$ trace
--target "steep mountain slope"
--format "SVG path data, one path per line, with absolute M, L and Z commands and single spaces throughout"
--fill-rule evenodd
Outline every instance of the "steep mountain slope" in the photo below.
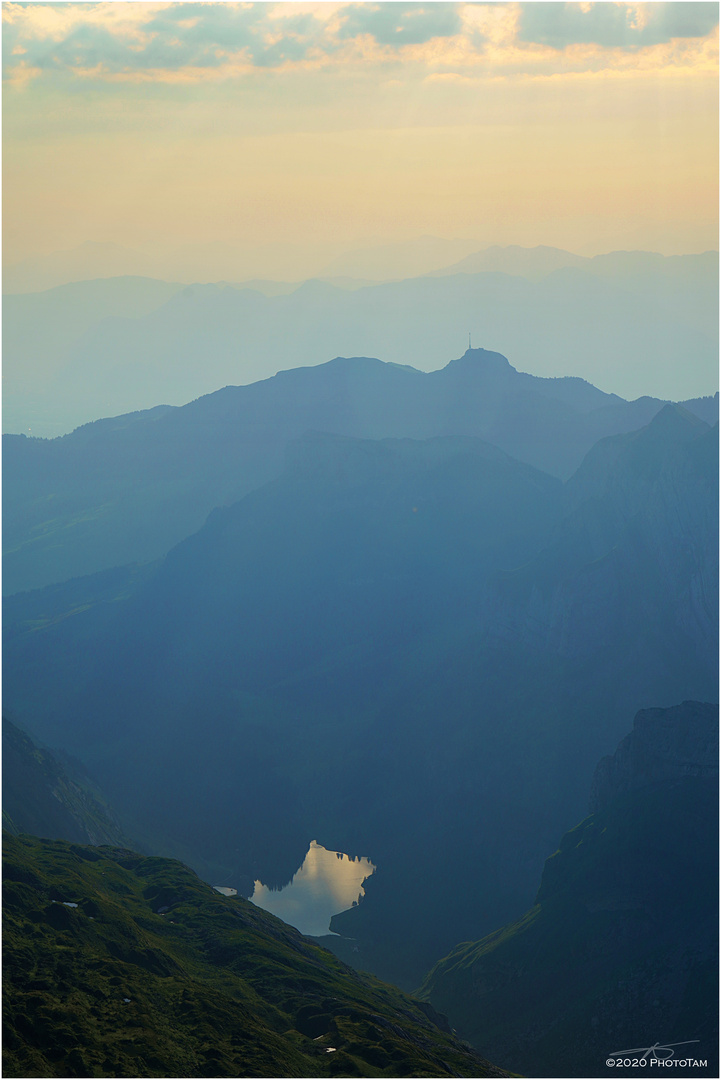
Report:
M 215 506 L 231 503 L 281 473 L 286 443 L 310 430 L 368 438 L 403 437 L 423 439 L 439 435 L 470 435 L 495 443 L 516 458 L 563 477 L 569 475 L 599 437 L 635 429 L 648 422 L 663 404 L 647 397 L 630 403 L 600 391 L 580 379 L 542 379 L 518 372 L 499 354 L 476 349 L 437 372 L 426 373 L 365 358 L 341 359 L 313 368 L 292 370 L 247 387 L 228 387 L 179 409 L 162 408 L 96 422 L 51 442 L 4 435 L 3 490 L 4 532 L 4 590 L 6 594 L 133 562 L 153 560 L 199 528 Z
M 126 842 L 116 817 L 79 763 L 62 762 L 51 751 L 39 749 L 28 735 L 3 717 L 2 737 L 3 827 L 14 833 L 35 833 L 42 836 L 82 843 L 103 844 L 122 844 Z
M 459 939 L 465 938 L 473 915 L 454 895 L 459 888 L 476 894 L 475 920 L 491 929 L 492 905 L 483 875 L 492 873 L 504 889 L 509 911 L 518 905 L 520 886 L 537 860 L 541 835 L 549 838 L 552 821 L 571 820 L 580 812 L 592 765 L 609 741 L 620 736 L 616 721 L 650 700 L 666 706 L 687 696 L 714 700 L 718 693 L 718 431 L 670 405 L 640 432 L 598 444 L 566 487 L 566 505 L 552 541 L 526 565 L 494 575 L 480 592 L 474 617 L 464 621 L 453 651 L 443 652 L 443 667 L 423 673 L 420 701 L 409 678 L 405 688 L 414 704 L 397 708 L 392 720 L 399 743 L 426 737 L 425 752 L 438 756 L 434 768 L 414 762 L 425 791 L 459 802 L 467 821 L 446 810 L 434 816 L 414 802 L 418 820 L 445 821 L 447 831 L 430 832 L 436 843 L 455 853 L 448 876 Z M 332 929 L 364 942 L 369 967 L 386 963 L 388 926 L 393 925 L 396 942 L 413 926 L 419 939 L 425 931 L 403 904 L 386 905 L 380 876 L 370 882 L 365 905 L 334 918 Z M 456 828 L 463 839 L 449 844 L 447 835 Z M 410 880 L 412 857 L 401 855 Z M 443 746 L 434 745 L 428 733 L 433 731 Z M 399 883 L 396 896 L 409 894 Z
M 97 848 L 5 835 L 3 873 L 4 980 L 3 1074 L 9 1077 L 162 1076 L 506 1076 L 452 1037 L 435 1012 L 369 976 L 361 976 L 281 922 L 246 901 L 221 897 L 180 863 L 107 847 Z
M 602 656 L 629 665 L 630 654 L 616 650 L 620 642 L 642 664 L 640 654 L 655 651 L 658 664 L 691 670 L 699 664 L 712 671 L 715 663 L 718 619 L 718 427 L 712 429 L 680 407 L 668 405 L 646 427 L 637 432 L 598 442 L 566 486 L 567 510 L 555 542 L 531 564 L 498 579 L 488 605 L 494 612 L 491 634 L 533 648 L 551 651 L 563 656 Z M 670 625 L 676 627 L 673 638 L 667 637 Z
M 280 886 L 298 869 L 311 839 L 337 851 L 363 851 L 377 865 L 362 905 L 336 918 L 334 929 L 355 940 L 356 962 L 406 986 L 416 985 L 434 961 L 460 939 L 476 938 L 528 908 L 544 858 L 560 831 L 581 814 L 593 766 L 609 744 L 622 736 L 624 719 L 650 700 L 664 706 L 686 698 L 712 699 L 717 691 L 717 656 L 711 607 L 716 568 L 717 436 L 702 422 L 673 408 L 635 436 L 602 446 L 567 488 L 494 448 L 468 439 L 368 443 L 328 436 L 300 440 L 284 476 L 210 516 L 204 528 L 173 550 L 156 568 L 101 575 L 12 599 L 6 604 L 6 704 L 47 742 L 60 742 L 91 765 L 119 809 L 144 825 L 157 850 L 183 843 L 186 861 L 249 892 L 254 878 Z
M 423 996 L 447 1012 L 465 1037 L 484 1040 L 484 1047 L 508 1068 L 537 1076 L 598 1076 L 614 1051 L 671 1043 L 676 1058 L 706 1060 L 706 1068 L 692 1067 L 697 1075 L 717 1076 L 718 1054 L 718 706 L 687 702 L 674 708 L 645 710 L 636 716 L 633 732 L 621 744 L 613 757 L 601 760 L 594 778 L 590 816 L 563 837 L 558 851 L 548 859 L 534 907 L 521 919 L 479 941 L 461 944 L 432 970 L 423 986 Z M 619 1061 L 612 1071 L 636 1075 Z

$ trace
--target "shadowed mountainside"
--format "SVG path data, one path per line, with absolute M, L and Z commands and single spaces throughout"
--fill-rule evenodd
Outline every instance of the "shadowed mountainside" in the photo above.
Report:
M 711 672 L 715 664 L 718 617 L 718 425 L 711 428 L 679 406 L 667 405 L 640 431 L 599 441 L 565 487 L 565 514 L 552 543 L 528 565 L 498 577 L 488 600 L 493 637 L 500 636 L 520 647 L 547 649 L 567 657 L 606 653 L 620 661 L 615 644 L 623 642 L 639 660 L 654 649 L 666 650 L 666 664 L 691 670 L 699 659 Z M 662 643 L 667 627 L 673 623 L 681 632 L 672 649 Z
M 717 564 L 717 433 L 684 410 L 670 406 L 642 430 L 598 447 L 566 486 L 474 439 L 366 442 L 330 436 L 306 437 L 291 449 L 284 476 L 210 516 L 204 527 L 154 567 L 101 574 L 6 601 L 5 701 L 40 736 L 84 757 L 119 810 L 144 826 L 131 832 L 158 851 L 183 843 L 186 861 L 249 892 L 254 878 L 281 885 L 293 875 L 312 837 L 331 850 L 366 852 L 377 866 L 361 905 L 335 918 L 333 928 L 356 941 L 358 964 L 410 987 L 459 939 L 477 938 L 527 908 L 545 855 L 561 830 L 581 813 L 594 763 L 623 732 L 624 719 L 646 703 L 714 698 L 718 686 L 713 610 Z

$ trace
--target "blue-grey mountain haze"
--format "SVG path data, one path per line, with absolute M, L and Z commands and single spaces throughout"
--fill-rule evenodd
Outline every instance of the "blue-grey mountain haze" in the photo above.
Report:
M 16 550 L 6 557 L 12 572 L 58 583 L 6 600 L 5 704 L 30 730 L 84 758 L 142 842 L 183 857 L 215 880 L 284 884 L 300 865 L 311 838 L 334 850 L 369 853 L 377 867 L 361 905 L 333 920 L 332 930 L 355 941 L 354 961 L 410 988 L 460 939 L 478 938 L 529 907 L 542 863 L 560 832 L 582 816 L 590 772 L 642 706 L 713 699 L 717 685 L 718 509 L 718 429 L 680 406 L 617 401 L 578 380 L 540 380 L 518 373 L 499 355 L 478 350 L 429 375 L 363 358 L 286 373 L 253 387 L 228 389 L 184 407 L 94 424 L 50 442 L 7 436 L 5 497 Z M 554 456 L 563 481 L 477 437 L 483 426 L 527 457 Z M 130 563 L 150 538 L 157 559 L 66 580 L 95 566 Z M 333 417 L 348 433 L 302 435 Z M 418 888 L 417 868 L 434 851 L 433 871 Z M 584 451 L 610 421 L 619 430 Z M 400 419 L 402 439 L 382 438 Z M 217 507 L 203 524 L 203 498 Z
M 718 259 L 716 253 L 669 257 L 640 252 L 619 252 L 587 260 L 556 249 L 490 248 L 434 275 L 348 289 L 354 282 L 307 281 L 288 291 L 277 283 L 250 288 L 220 283 L 190 286 L 129 278 L 74 283 L 45 292 L 4 297 L 4 430 L 44 436 L 60 435 L 88 421 L 161 404 L 181 405 L 220 386 L 251 383 L 283 369 L 322 363 L 336 355 L 369 355 L 428 371 L 445 365 L 471 333 L 474 345 L 503 351 L 516 367 L 538 375 L 577 375 L 629 400 L 647 394 L 671 401 L 716 393 L 718 382 Z

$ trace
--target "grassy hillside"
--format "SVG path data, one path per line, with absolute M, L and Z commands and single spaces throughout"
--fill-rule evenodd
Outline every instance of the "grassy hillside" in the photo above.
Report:
M 444 1019 L 390 986 L 352 970 L 272 916 L 244 900 L 223 898 L 182 864 L 172 860 L 143 857 L 124 849 L 91 847 L 4 834 L 4 1076 L 9 1077 L 139 1077 L 506 1076 L 443 1030 Z

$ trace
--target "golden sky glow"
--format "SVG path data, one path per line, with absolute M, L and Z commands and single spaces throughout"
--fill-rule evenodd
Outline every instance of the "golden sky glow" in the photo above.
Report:
M 493 243 L 550 244 L 585 253 L 638 246 L 672 253 L 717 247 L 718 5 L 714 4 L 498 4 L 160 4 L 4 4 L 4 262 L 96 239 L 147 249 L 222 241 L 239 247 L 283 243 L 336 247 L 392 241 L 425 234 L 472 237 L 482 246 Z

